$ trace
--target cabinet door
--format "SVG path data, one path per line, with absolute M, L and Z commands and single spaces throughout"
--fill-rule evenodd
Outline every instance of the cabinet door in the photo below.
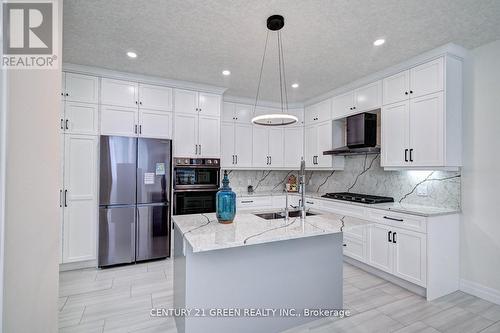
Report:
M 235 120 L 236 122 L 244 124 L 251 124 L 251 121 L 253 117 L 253 106 L 251 105 L 239 104 L 235 104 L 235 110 L 234 108 L 235 114 L 234 113 Z
M 368 247 L 367 264 L 387 272 L 392 273 L 393 263 L 393 243 L 389 241 L 389 236 L 390 228 L 386 226 L 374 223 L 367 227 L 367 245 Z
M 332 167 L 332 155 L 323 155 L 323 151 L 332 149 L 333 140 L 332 139 L 332 121 L 328 121 L 318 125 L 318 150 L 316 154 L 317 156 L 317 167 Z
M 66 118 L 65 113 L 65 102 L 63 98 L 60 102 L 60 110 L 59 108 L 60 117 L 58 125 L 59 130 L 60 134 L 64 134 L 66 130 L 65 129 L 66 124 L 65 123 Z
M 417 97 L 444 90 L 444 62 L 442 57 L 437 59 L 429 62 L 416 67 L 410 69 L 410 97 Z
M 252 167 L 252 125 L 235 124 L 234 149 L 236 157 L 235 161 L 237 167 Z
M 65 104 L 65 116 L 66 118 L 63 125 L 66 130 L 66 133 L 77 134 L 98 135 L 98 104 L 92 104 L 73 102 L 68 102 L 68 100 Z
M 174 157 L 197 157 L 197 150 L 196 146 L 198 143 L 197 132 L 198 134 L 198 114 L 191 114 L 175 113 L 174 124 L 175 127 L 174 132 Z
M 393 232 L 392 236 L 394 244 L 394 267 L 393 274 L 403 279 L 424 287 L 426 286 L 426 235 L 419 233 L 397 228 L 392 228 Z
M 409 147 L 411 151 L 412 166 L 440 166 L 444 165 L 444 112 L 443 92 L 436 93 L 416 98 L 410 100 L 410 131 Z
M 210 117 L 202 116 L 200 112 L 198 131 L 199 131 L 198 138 L 199 149 L 199 153 L 202 157 L 211 158 L 220 158 L 220 117 Z
M 60 144 L 59 148 L 60 154 L 60 161 L 59 159 L 60 165 L 59 186 L 60 190 L 59 197 L 59 215 L 60 231 L 59 248 L 60 254 L 59 259 L 59 263 L 63 263 L 63 253 L 64 245 L 63 247 L 64 233 L 64 191 L 64 179 L 65 149 L 65 139 L 67 135 L 60 134 Z
M 71 262 L 96 259 L 96 248 L 97 200 L 96 182 L 97 178 L 97 137 L 93 136 L 71 135 L 67 135 L 65 141 L 65 151 L 64 174 L 65 181 L 64 220 L 63 257 L 63 262 Z
M 304 121 L 306 126 L 314 124 L 316 122 L 317 114 L 317 105 L 315 104 L 316 105 L 312 105 L 305 107 L 304 114 Z
M 140 110 L 139 113 L 139 133 L 141 137 L 172 139 L 172 112 L 157 111 L 149 110 Z
M 381 118 L 381 166 L 406 166 L 410 164 L 404 160 L 409 157 L 407 150 L 405 155 L 405 150 L 409 148 L 409 101 L 403 101 L 405 102 L 395 103 L 382 107 Z
M 352 114 L 357 113 L 357 110 L 353 109 L 355 105 L 354 96 L 354 92 L 349 92 L 342 95 L 337 96 L 332 99 L 332 118 L 337 119 L 345 117 Z
M 409 98 L 409 70 L 403 71 L 387 78 L 383 79 L 383 105 L 385 105 L 403 101 Z
M 360 88 L 355 91 L 355 107 L 356 107 L 355 111 L 358 112 L 368 111 L 380 108 L 382 104 L 382 88 L 381 81 L 377 81 Z
M 100 124 L 101 134 L 104 135 L 132 136 L 136 136 L 138 131 L 138 110 L 135 108 L 130 108 L 114 106 L 101 106 L 101 120 Z
M 167 87 L 150 85 L 140 84 L 139 87 L 139 103 L 141 107 L 146 109 L 153 110 L 168 111 L 172 111 L 172 89 Z
M 234 167 L 235 161 L 235 129 L 234 122 L 222 122 L 221 125 L 221 168 L 230 168 Z
M 316 106 L 316 111 L 317 117 L 316 122 L 320 122 L 333 119 L 332 118 L 332 99 L 328 99 L 318 103 Z
M 290 128 L 284 128 L 284 167 L 290 167 L 296 169 L 300 168 L 301 160 L 303 156 L 303 127 L 292 127 Z
M 305 128 L 305 157 L 306 167 L 310 168 L 311 167 L 315 167 L 315 157 L 318 151 L 318 128 L 316 125 L 312 125 Z
M 268 161 L 268 129 L 258 125 L 253 127 L 252 146 L 252 167 L 269 167 Z
M 97 104 L 99 102 L 98 95 L 99 88 L 98 84 L 99 80 L 97 77 L 85 75 L 70 73 L 66 73 L 65 78 L 65 86 L 66 100 L 69 101 L 78 102 L 93 103 Z
M 235 118 L 235 104 L 233 103 L 224 102 L 221 114 L 221 121 L 226 122 L 234 122 Z
M 125 81 L 108 79 L 102 79 L 101 84 L 101 103 L 105 105 L 123 106 L 128 107 L 133 107 L 138 105 L 138 92 L 137 83 Z
M 176 113 L 197 114 L 198 102 L 198 93 L 194 91 L 189 90 L 185 90 L 175 89 L 174 92 L 174 99 L 175 111 Z
M 298 118 L 298 122 L 293 126 L 303 126 L 304 122 L 304 109 L 302 108 L 293 108 L 295 109 L 290 109 L 289 108 L 288 113 L 297 117 Z
M 216 94 L 204 93 L 199 93 L 199 103 L 200 115 L 207 116 L 220 117 L 221 100 L 221 96 Z
M 283 167 L 284 149 L 284 130 L 281 128 L 271 128 L 267 131 L 269 131 L 269 142 L 268 146 L 270 159 L 270 163 L 271 167 Z

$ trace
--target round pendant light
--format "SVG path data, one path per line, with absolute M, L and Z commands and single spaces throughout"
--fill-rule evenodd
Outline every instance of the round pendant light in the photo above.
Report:
M 253 111 L 255 115 L 262 79 L 262 75 L 265 61 L 270 32 L 276 32 L 277 36 L 278 62 L 280 89 L 280 99 L 281 113 L 275 113 L 258 115 L 253 117 L 251 121 L 253 124 L 265 126 L 284 126 L 293 124 L 298 122 L 298 118 L 294 115 L 288 113 L 288 102 L 286 86 L 285 64 L 284 63 L 282 39 L 280 30 L 284 27 L 284 18 L 280 15 L 273 15 L 267 18 L 267 28 L 268 28 L 260 72 L 255 102 Z

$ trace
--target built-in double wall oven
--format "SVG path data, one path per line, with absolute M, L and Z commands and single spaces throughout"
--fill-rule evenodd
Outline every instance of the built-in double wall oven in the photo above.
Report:
M 186 158 L 174 158 L 174 215 L 178 215 L 193 214 L 215 212 L 216 198 L 216 194 L 218 190 L 220 181 L 220 159 Z

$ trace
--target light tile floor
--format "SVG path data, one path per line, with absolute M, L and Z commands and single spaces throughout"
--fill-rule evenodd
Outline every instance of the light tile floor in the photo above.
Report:
M 289 333 L 308 332 L 315 333 L 332 332 L 369 333 L 386 332 L 409 333 L 415 332 L 436 333 L 442 332 L 465 333 L 479 332 L 486 333 L 500 332 L 500 306 L 461 292 L 457 292 L 431 302 L 406 290 L 348 264 L 344 264 L 344 307 L 351 310 L 351 316 L 343 319 L 324 318 L 287 331 Z M 61 332 L 153 332 L 176 333 L 175 323 L 172 318 L 158 318 L 150 317 L 149 312 L 152 307 L 172 308 L 173 304 L 173 270 L 172 259 L 102 270 L 88 269 L 60 273 L 59 323 Z

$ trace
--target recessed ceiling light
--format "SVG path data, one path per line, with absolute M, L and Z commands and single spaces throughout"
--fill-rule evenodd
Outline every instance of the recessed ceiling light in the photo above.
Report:
M 137 58 L 137 53 L 136 53 L 132 51 L 128 51 L 127 54 L 128 57 L 131 58 Z
M 222 73 L 224 76 L 229 76 L 231 74 L 230 70 L 223 70 Z
M 298 88 L 299 86 L 299 84 L 298 83 L 294 83 L 290 86 L 293 88 Z
M 378 39 L 374 41 L 373 45 L 375 46 L 379 46 L 385 43 L 385 39 Z

